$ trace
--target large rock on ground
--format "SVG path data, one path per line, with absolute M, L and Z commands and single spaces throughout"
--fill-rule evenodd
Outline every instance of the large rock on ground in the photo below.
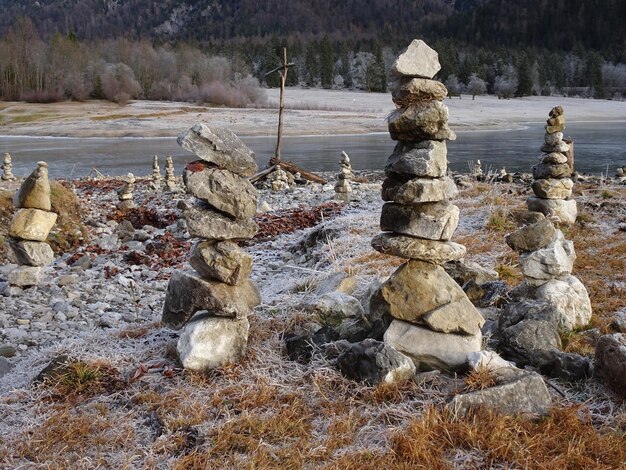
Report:
M 416 369 L 411 359 L 382 342 L 371 339 L 365 339 L 364 341 L 354 344 L 337 358 L 337 366 L 343 375 L 353 380 L 371 385 L 375 385 L 382 382 L 387 383 L 392 383 L 411 379 L 415 375 Z
M 448 405 L 454 412 L 460 415 L 466 414 L 471 408 L 480 407 L 488 408 L 501 413 L 514 415 L 527 413 L 544 415 L 548 412 L 551 405 L 551 398 L 548 390 L 541 376 L 535 373 L 527 373 L 520 376 L 513 377 L 504 383 L 485 389 L 463 394 L 456 395 Z
M 189 261 L 192 267 L 204 278 L 217 280 L 232 285 L 236 285 L 241 283 L 247 279 L 251 272 L 253 263 L 252 257 L 243 251 L 236 243 L 229 241 L 220 241 L 212 240 L 210 241 L 203 241 L 195 244 L 191 251 Z
M 382 231 L 393 232 L 425 239 L 447 241 L 452 237 L 458 225 L 460 212 L 457 206 L 444 202 L 435 202 L 431 203 L 423 203 L 409 206 L 393 203 L 384 203 L 381 213 L 380 227 Z
M 57 219 L 57 214 L 52 212 L 45 211 L 37 209 L 19 209 L 12 220 L 9 230 L 10 237 L 33 241 L 45 241 L 50 231 L 54 225 Z
M 399 320 L 394 320 L 385 333 L 384 338 L 385 343 L 412 359 L 417 369 L 423 371 L 437 369 L 447 371 L 463 368 L 466 364 L 466 358 L 468 353 L 482 350 L 482 336 L 480 332 L 472 336 L 440 333 Z
M 373 248 L 381 253 L 401 257 L 407 259 L 412 259 L 425 261 L 441 265 L 447 262 L 460 259 L 464 257 L 466 253 L 466 248 L 462 245 L 452 242 L 446 242 L 422 239 L 408 236 L 391 233 L 381 233 L 373 238 L 371 244 Z
M 239 361 L 245 354 L 249 329 L 249 323 L 246 318 L 240 319 L 222 318 L 199 314 L 187 323 L 181 333 L 177 346 L 180 362 L 185 369 L 197 371 L 207 371 Z
M 394 151 L 388 159 L 386 163 L 385 170 L 387 174 L 404 175 L 421 177 L 438 178 L 445 176 L 447 169 L 447 154 L 446 143 L 433 140 L 426 140 L 418 142 L 400 142 L 395 146 Z
M 388 127 L 390 135 L 393 140 L 409 141 L 438 140 L 456 140 L 456 135 L 448 126 L 448 107 L 439 101 L 432 101 L 412 104 L 406 108 L 399 108 L 391 114 L 388 119 Z
M 382 187 L 382 200 L 389 201 L 405 205 L 427 202 L 433 202 L 444 201 L 455 197 L 458 193 L 458 189 L 452 178 L 448 177 L 440 178 L 416 178 L 405 182 L 389 177 L 384 180 Z M 444 169 L 446 164 L 445 155 L 443 161 Z
M 560 229 L 557 233 L 557 238 L 547 246 L 531 252 L 525 252 L 520 254 L 520 267 L 523 274 L 527 279 L 527 282 L 536 284 L 548 280 L 565 276 L 572 272 L 574 262 L 576 258 L 573 241 L 565 240 Z
M 205 310 L 214 316 L 237 318 L 245 318 L 261 300 L 259 292 L 255 284 L 251 280 L 246 280 L 239 285 L 233 286 L 217 281 L 212 281 L 201 278 L 198 274 L 192 271 L 176 271 L 172 276 L 168 284 L 163 310 L 162 321 L 165 325 L 177 329 L 184 325 L 196 312 Z
M 547 199 L 567 199 L 572 195 L 573 181 L 568 178 L 563 178 L 561 179 L 541 179 L 534 181 L 531 187 L 535 195 L 540 198 Z
M 45 242 L 23 241 L 11 239 L 6 239 L 5 244 L 6 254 L 9 261 L 18 265 L 41 266 L 49 265 L 54 260 L 54 254 L 50 246 Z
M 254 175 L 257 170 L 255 155 L 232 131 L 222 128 L 210 128 L 203 124 L 197 124 L 179 136 L 177 141 L 180 146 L 193 153 L 201 159 L 242 176 L 247 177 Z
M 444 100 L 448 93 L 444 84 L 435 80 L 420 78 L 407 78 L 399 80 L 397 83 L 391 85 L 392 99 L 395 104 L 399 106 L 404 107 L 416 102 L 438 100 Z
M 558 322 L 559 328 L 569 331 L 571 331 L 588 325 L 591 319 L 592 313 L 591 305 L 588 293 L 581 281 L 574 276 L 570 275 L 566 275 L 560 279 L 554 279 L 547 282 L 536 288 L 533 295 L 534 299 L 545 302 L 549 305 Z
M 24 287 L 36 286 L 41 282 L 42 274 L 41 267 L 24 266 L 20 266 L 8 273 L 8 283 L 13 286 Z
M 442 266 L 448 275 L 453 278 L 455 282 L 461 286 L 465 286 L 469 282 L 470 282 L 480 285 L 497 280 L 499 276 L 495 270 L 484 267 L 475 262 L 467 260 L 458 260 L 447 263 L 443 266 Z
M 414 39 L 407 48 L 396 59 L 392 65 L 391 70 L 391 74 L 397 76 L 405 76 L 432 79 L 441 68 L 438 58 L 438 53 L 430 47 L 422 40 Z
M 529 320 L 523 320 L 501 331 L 500 349 L 504 355 L 512 360 L 520 367 L 530 364 L 534 366 L 540 366 L 551 359 L 551 353 L 553 349 L 561 349 L 561 342 L 559 334 L 555 325 L 550 321 L 527 319 Z
M 228 214 L 239 219 L 252 217 L 256 212 L 258 195 L 257 191 L 248 180 L 230 171 L 216 168 L 202 161 L 188 163 L 183 174 L 183 179 L 188 192 L 195 197 L 204 201 L 217 210 Z
M 22 184 L 13 199 L 13 203 L 16 208 L 26 208 L 39 209 L 45 211 L 51 211 L 50 186 L 48 176 L 48 166 L 46 162 L 40 161 L 37 167 Z
M 599 378 L 616 393 L 622 397 L 626 398 L 626 335 L 619 333 L 602 336 L 597 343 L 595 355 L 595 374 Z
M 183 216 L 187 224 L 188 231 L 192 236 L 215 240 L 247 239 L 253 237 L 257 232 L 257 225 L 252 219 L 234 219 L 213 210 L 208 205 L 199 202 L 183 212 Z
M 562 224 L 574 224 L 577 216 L 577 207 L 575 199 L 568 200 L 546 199 L 538 198 L 534 196 L 527 197 L 527 206 L 529 211 L 541 212 L 548 217 L 557 217 Z
M 556 229 L 550 220 L 545 218 L 535 223 L 524 227 L 506 236 L 506 242 L 510 248 L 516 251 L 527 252 L 538 250 L 547 246 L 556 240 L 557 233 Z

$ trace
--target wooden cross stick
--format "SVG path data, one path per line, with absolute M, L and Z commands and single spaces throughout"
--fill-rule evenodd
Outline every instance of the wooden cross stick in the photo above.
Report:
M 279 118 L 277 140 L 275 155 L 271 160 L 270 158 L 269 167 L 281 162 L 281 143 L 283 123 L 284 101 L 284 96 L 285 86 L 288 70 L 291 67 L 295 65 L 295 63 L 287 63 L 287 49 L 283 47 L 283 64 L 266 73 L 266 77 L 276 72 L 278 72 L 280 76 L 280 93 Z

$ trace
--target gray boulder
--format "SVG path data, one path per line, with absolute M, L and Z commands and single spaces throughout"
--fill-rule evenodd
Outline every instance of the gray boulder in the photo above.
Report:
M 457 206 L 444 202 L 433 202 L 431 203 L 423 203 L 409 206 L 393 203 L 384 204 L 381 212 L 380 227 L 382 231 L 393 232 L 425 239 L 449 241 L 458 226 L 460 212 Z
M 48 166 L 46 162 L 41 161 L 37 163 L 38 166 L 22 184 L 16 193 L 13 199 L 13 203 L 16 208 L 24 208 L 39 209 L 45 211 L 51 211 L 50 191 L 51 193 L 48 175 Z
M 11 286 L 24 287 L 36 286 L 42 281 L 42 271 L 41 267 L 23 266 L 19 266 L 8 273 L 8 281 Z
M 203 124 L 197 124 L 179 136 L 177 141 L 180 146 L 193 153 L 201 159 L 242 176 L 247 177 L 254 175 L 257 170 L 255 155 L 231 130 L 222 128 L 210 128 Z
M 234 219 L 213 210 L 207 205 L 199 202 L 183 212 L 183 216 L 187 224 L 188 231 L 192 236 L 215 240 L 247 239 L 254 237 L 258 229 L 256 223 L 250 219 Z
M 195 315 L 184 327 L 177 343 L 177 349 L 181 364 L 185 369 L 202 372 L 212 370 L 239 361 L 245 354 L 249 329 L 249 323 L 246 318 L 238 319 L 213 317 L 206 314 Z
M 205 310 L 214 316 L 237 318 L 245 318 L 255 306 L 259 305 L 261 300 L 259 292 L 255 284 L 249 280 L 245 280 L 239 285 L 233 286 L 217 281 L 212 281 L 201 278 L 198 274 L 192 271 L 175 271 L 169 281 L 163 309 L 162 322 L 171 328 L 178 329 L 186 323 L 198 311 Z
M 251 272 L 253 263 L 251 256 L 246 253 L 235 243 L 231 241 L 220 241 L 213 240 L 209 241 L 203 241 L 195 244 L 191 251 L 189 262 L 194 269 L 205 278 L 210 279 L 214 279 L 232 285 L 236 285 L 241 283 L 247 279 Z
M 228 214 L 239 219 L 252 217 L 256 212 L 258 195 L 257 191 L 248 180 L 230 171 L 216 168 L 205 162 L 197 161 L 187 165 L 183 174 L 183 179 L 188 192 L 197 198 L 204 201 L 217 210 Z
M 566 275 L 559 279 L 552 279 L 536 288 L 533 293 L 533 298 L 539 301 L 547 303 L 557 320 L 558 327 L 566 331 L 571 331 L 588 325 L 591 319 L 592 313 L 592 309 L 591 304 L 587 290 L 580 280 L 575 277 L 570 275 Z
M 398 109 L 391 114 L 388 119 L 388 127 L 390 135 L 393 140 L 409 141 L 436 140 L 456 140 L 456 134 L 448 127 L 448 110 L 447 106 L 438 101 L 425 102 L 415 103 L 405 108 Z
M 557 350 L 553 350 L 547 361 L 540 366 L 540 371 L 543 375 L 568 382 L 580 381 L 588 379 L 592 374 L 592 365 L 590 359 L 579 354 L 567 353 Z
M 534 181 L 531 187 L 535 195 L 540 198 L 547 199 L 567 199 L 572 195 L 573 181 L 569 178 L 555 179 L 552 178 L 548 179 L 541 179 Z
M 388 159 L 384 170 L 389 174 L 408 175 L 420 177 L 440 178 L 445 176 L 447 169 L 447 151 L 445 142 L 441 142 L 434 140 L 425 140 L 418 142 L 400 142 L 395 146 L 394 151 Z M 430 185 L 432 193 L 434 185 Z M 383 186 L 383 194 L 384 196 L 385 186 Z M 419 191 L 419 188 L 415 188 L 414 191 Z
M 541 212 L 547 217 L 556 217 L 562 224 L 574 224 L 577 216 L 577 207 L 575 199 L 568 200 L 548 199 L 544 199 L 533 196 L 529 196 L 527 199 L 527 206 L 529 211 Z
M 574 249 L 574 245 L 572 241 L 564 239 L 562 232 L 558 229 L 556 239 L 551 243 L 545 247 L 531 252 L 524 252 L 520 254 L 520 268 L 529 283 L 540 284 L 547 280 L 562 277 L 571 273 L 576 256 Z
M 6 239 L 4 245 L 7 258 L 12 263 L 20 265 L 39 266 L 46 266 L 53 262 L 54 254 L 50 246 L 45 242 L 41 242 L 23 241 L 11 239 Z
M 438 58 L 437 52 L 431 48 L 422 40 L 414 39 L 407 48 L 396 59 L 392 65 L 391 70 L 391 74 L 397 76 L 417 77 L 430 79 L 434 77 L 441 68 Z
M 452 178 L 448 177 L 440 178 L 416 178 L 405 182 L 389 177 L 384 180 L 382 187 L 382 200 L 406 205 L 427 202 L 435 202 L 448 200 L 454 198 L 458 193 L 458 189 Z M 444 159 L 444 168 L 445 166 L 445 157 Z
M 562 164 L 548 164 L 540 163 L 532 167 L 533 176 L 535 180 L 541 179 L 564 178 L 569 178 L 571 175 L 571 170 L 570 166 L 566 163 Z
M 54 225 L 57 219 L 57 214 L 52 212 L 35 209 L 19 209 L 14 216 L 9 228 L 9 236 L 24 240 L 37 241 L 45 241 L 50 231 Z
M 543 219 L 533 224 L 521 228 L 506 237 L 506 243 L 515 251 L 529 252 L 541 249 L 547 246 L 551 243 L 556 240 L 557 232 L 552 222 L 548 219 Z
M 352 344 L 350 348 L 337 357 L 337 366 L 343 375 L 353 380 L 371 385 L 375 385 L 382 382 L 387 383 L 393 383 L 410 379 L 415 375 L 416 369 L 411 359 L 382 342 L 371 339 L 366 339 L 359 343 Z
M 392 99 L 395 104 L 401 107 L 405 107 L 415 102 L 438 100 L 444 100 L 448 93 L 444 84 L 435 80 L 420 78 L 401 78 L 395 83 L 391 84 Z
M 595 375 L 617 394 L 626 399 L 626 334 L 617 333 L 609 335 L 605 335 L 600 338 L 596 346 L 595 359 Z
M 454 279 L 460 286 L 465 286 L 469 281 L 479 285 L 489 282 L 497 280 L 499 276 L 495 270 L 484 267 L 475 262 L 467 260 L 454 260 L 456 261 L 451 261 L 442 266 L 448 275 Z
M 561 349 L 561 340 L 557 330 L 552 322 L 540 320 L 524 320 L 501 331 L 500 349 L 504 354 L 504 356 L 512 360 L 520 367 L 527 365 L 539 366 L 549 361 L 551 357 L 551 353 L 553 349 Z

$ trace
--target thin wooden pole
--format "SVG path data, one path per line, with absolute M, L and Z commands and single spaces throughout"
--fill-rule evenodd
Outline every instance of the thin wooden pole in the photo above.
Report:
M 280 78 L 280 93 L 279 116 L 278 130 L 276 147 L 275 156 L 272 163 L 273 164 L 279 163 L 281 160 L 281 145 L 283 124 L 284 102 L 284 98 L 285 86 L 288 70 L 287 53 L 287 49 L 283 47 L 283 66 L 282 70 L 279 70 Z

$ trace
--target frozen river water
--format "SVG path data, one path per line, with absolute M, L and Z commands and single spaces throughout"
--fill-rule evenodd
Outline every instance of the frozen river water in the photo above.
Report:
M 184 162 L 192 160 L 193 156 L 178 146 L 175 138 L 64 138 L 0 136 L 0 156 L 7 152 L 13 156 L 14 174 L 25 177 L 35 166 L 35 161 L 44 160 L 48 162 L 51 177 L 84 177 L 94 168 L 106 175 L 123 175 L 132 171 L 136 176 L 151 175 L 152 156 L 173 155 L 178 175 Z M 469 162 L 480 159 L 484 170 L 506 168 L 510 171 L 529 171 L 541 153 L 539 148 L 543 142 L 543 125 L 534 122 L 518 129 L 506 130 L 477 130 L 457 131 L 458 140 L 448 144 L 448 156 L 452 170 L 467 171 Z M 341 150 L 348 152 L 355 170 L 381 170 L 395 144 L 386 133 L 358 135 L 290 136 L 284 138 L 282 154 L 284 160 L 289 160 L 311 171 L 338 171 Z M 597 175 L 608 171 L 611 176 L 617 167 L 626 165 L 626 121 L 613 122 L 568 122 L 565 134 L 575 139 L 576 170 Z M 274 151 L 275 137 L 241 137 L 256 152 L 260 167 L 264 167 Z M 164 168 L 164 158 L 160 158 L 162 173 Z

